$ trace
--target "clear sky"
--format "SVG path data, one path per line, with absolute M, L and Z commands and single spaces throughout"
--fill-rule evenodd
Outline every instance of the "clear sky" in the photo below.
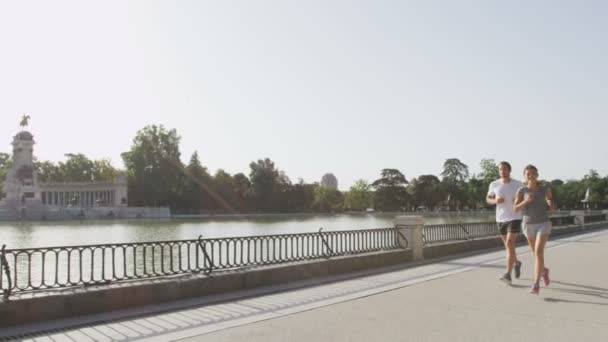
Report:
M 344 190 L 358 178 L 374 181 L 382 168 L 398 168 L 409 178 L 428 173 L 440 174 L 445 158 L 460 158 L 475 173 L 482 157 L 511 160 L 517 175 L 527 162 L 538 165 L 542 178 L 579 178 L 593 167 L 603 176 L 608 173 L 608 93 L 608 1 L 496 1 L 306 0 L 136 1 L 122 0 L 84 1 L 0 1 L 0 151 L 8 152 L 22 112 L 32 116 L 30 129 L 37 139 L 36 155 L 43 160 L 63 161 L 65 153 L 83 153 L 92 158 L 108 158 L 121 168 L 120 152 L 127 151 L 137 130 L 151 123 L 177 129 L 182 138 L 182 158 L 185 163 L 196 149 L 202 161 L 213 172 L 220 167 L 231 173 L 248 172 L 251 160 L 269 157 L 295 181 L 301 176 L 307 182 L 318 181 L 325 172 L 334 172 Z

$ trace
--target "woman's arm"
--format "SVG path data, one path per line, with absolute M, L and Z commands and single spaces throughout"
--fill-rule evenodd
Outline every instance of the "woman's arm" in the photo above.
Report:
M 552 191 L 549 189 L 547 189 L 545 193 L 545 199 L 549 209 L 548 208 L 549 212 L 553 212 L 555 211 L 555 207 L 553 197 Z
M 514 209 L 515 211 L 519 211 L 526 207 L 526 206 L 534 200 L 532 193 L 528 193 L 527 199 L 524 200 L 524 195 L 522 191 L 518 191 L 516 194 L 514 205 Z
M 519 211 L 519 210 L 524 207 L 520 205 L 523 203 L 523 196 L 522 192 L 518 190 L 515 197 L 514 204 L 514 211 Z

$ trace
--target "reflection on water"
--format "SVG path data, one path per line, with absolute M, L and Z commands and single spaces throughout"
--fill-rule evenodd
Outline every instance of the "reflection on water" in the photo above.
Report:
M 231 218 L 215 219 L 181 220 L 176 219 L 147 221 L 142 220 L 124 221 L 51 222 L 19 223 L 0 222 L 0 245 L 6 244 L 9 249 L 37 247 L 111 243 L 190 239 L 196 239 L 200 234 L 206 238 L 297 233 L 317 231 L 321 226 L 326 231 L 380 228 L 393 226 L 395 214 L 368 214 L 350 215 L 344 214 L 331 216 L 326 215 L 312 216 L 301 215 L 238 219 Z M 469 222 L 492 221 L 494 218 L 492 213 L 486 214 L 466 214 L 430 215 L 425 217 L 426 224 L 436 224 L 462 221 Z

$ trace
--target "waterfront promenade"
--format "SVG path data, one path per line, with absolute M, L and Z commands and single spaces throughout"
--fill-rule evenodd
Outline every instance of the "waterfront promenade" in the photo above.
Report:
M 496 280 L 502 271 L 503 251 L 497 251 L 466 257 L 453 257 L 412 267 L 385 269 L 380 273 L 365 273 L 303 282 L 282 287 L 268 288 L 199 300 L 189 300 L 139 309 L 1 330 L 3 335 L 54 329 L 56 330 L 22 337 L 25 341 L 117 341 L 136 340 L 159 341 L 183 340 L 189 341 L 521 341 L 608 341 L 608 273 L 601 267 L 608 258 L 608 229 L 595 232 L 552 240 L 547 251 L 547 263 L 551 267 L 553 282 L 549 288 L 542 288 L 539 297 L 528 294 L 533 262 L 527 246 L 517 248 L 524 265 L 522 278 L 509 287 Z M 67 326 L 77 327 L 60 330 Z

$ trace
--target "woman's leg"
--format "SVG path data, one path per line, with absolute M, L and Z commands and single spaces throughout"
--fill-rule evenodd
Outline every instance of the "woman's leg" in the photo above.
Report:
M 545 246 L 549 235 L 538 235 L 538 236 L 535 242 L 535 270 L 534 283 L 538 285 L 545 269 L 544 260 L 544 254 Z
M 527 238 L 528 243 L 533 253 L 533 255 L 535 255 L 536 241 L 536 236 L 534 235 L 528 235 Z

